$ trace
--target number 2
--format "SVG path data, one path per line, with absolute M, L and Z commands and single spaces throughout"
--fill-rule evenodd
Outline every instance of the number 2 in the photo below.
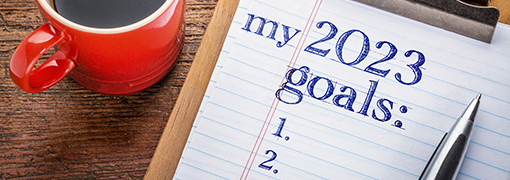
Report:
M 330 27 L 330 32 L 323 38 L 313 43 L 306 47 L 304 51 L 324 57 L 328 54 L 331 49 L 329 49 L 325 50 L 314 47 L 313 46 L 313 45 L 330 40 L 335 37 L 338 31 L 335 25 L 330 22 L 326 21 L 322 21 L 317 23 L 317 28 L 321 29 L 322 28 L 324 24 L 328 24 Z
M 377 75 L 382 77 L 386 77 L 390 70 L 383 70 L 372 67 L 373 66 L 377 64 L 385 62 L 390 60 L 394 58 L 397 52 L 397 48 L 391 43 L 387 41 L 381 41 L 377 43 L 376 44 L 376 48 L 380 49 L 381 47 L 382 49 L 382 45 L 387 44 L 390 48 L 390 49 L 387 55 L 383 58 L 377 61 L 372 63 L 366 67 L 364 71 Z
M 271 158 L 265 161 L 258 165 L 260 166 L 257 166 L 263 169 L 268 170 L 268 171 L 272 169 L 273 166 L 272 165 L 270 166 L 265 164 L 271 162 L 275 160 L 277 156 L 276 152 L 272 150 L 267 150 L 265 153 L 266 155 L 270 153 L 272 153 L 272 154 Z

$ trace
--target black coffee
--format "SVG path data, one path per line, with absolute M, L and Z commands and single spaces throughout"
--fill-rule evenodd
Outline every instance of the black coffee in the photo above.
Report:
M 54 0 L 54 4 L 57 12 L 64 17 L 76 23 L 90 27 L 103 28 L 111 28 L 129 25 L 139 21 L 147 17 L 156 11 L 166 0 Z

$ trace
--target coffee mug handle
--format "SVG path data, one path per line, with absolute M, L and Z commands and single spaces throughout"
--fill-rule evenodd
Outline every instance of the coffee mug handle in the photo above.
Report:
M 76 64 L 69 58 L 69 52 L 64 52 L 62 48 L 58 50 L 47 60 L 37 68 L 33 69 L 37 61 L 47 50 L 56 45 L 66 41 L 65 34 L 50 24 L 46 23 L 31 33 L 28 37 L 23 40 L 14 53 L 11 59 L 9 68 L 11 79 L 23 90 L 30 93 L 37 93 L 45 90 L 51 87 L 60 81 L 72 71 Z

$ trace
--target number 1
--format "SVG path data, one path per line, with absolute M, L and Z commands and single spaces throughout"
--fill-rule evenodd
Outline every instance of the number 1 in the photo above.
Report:
M 275 135 L 277 137 L 282 138 L 281 133 L 281 132 L 283 129 L 286 119 L 287 118 L 280 118 L 281 121 L 279 126 L 276 132 L 272 134 Z

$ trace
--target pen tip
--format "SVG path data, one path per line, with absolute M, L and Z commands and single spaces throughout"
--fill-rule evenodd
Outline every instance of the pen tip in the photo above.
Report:
M 481 97 L 481 93 L 480 93 L 474 98 L 466 109 L 462 116 L 462 118 L 466 118 L 470 120 L 470 121 L 474 121 L 474 119 L 478 110 L 479 105 Z
M 480 93 L 478 94 L 477 95 L 475 98 L 478 102 L 481 98 L 482 94 Z

